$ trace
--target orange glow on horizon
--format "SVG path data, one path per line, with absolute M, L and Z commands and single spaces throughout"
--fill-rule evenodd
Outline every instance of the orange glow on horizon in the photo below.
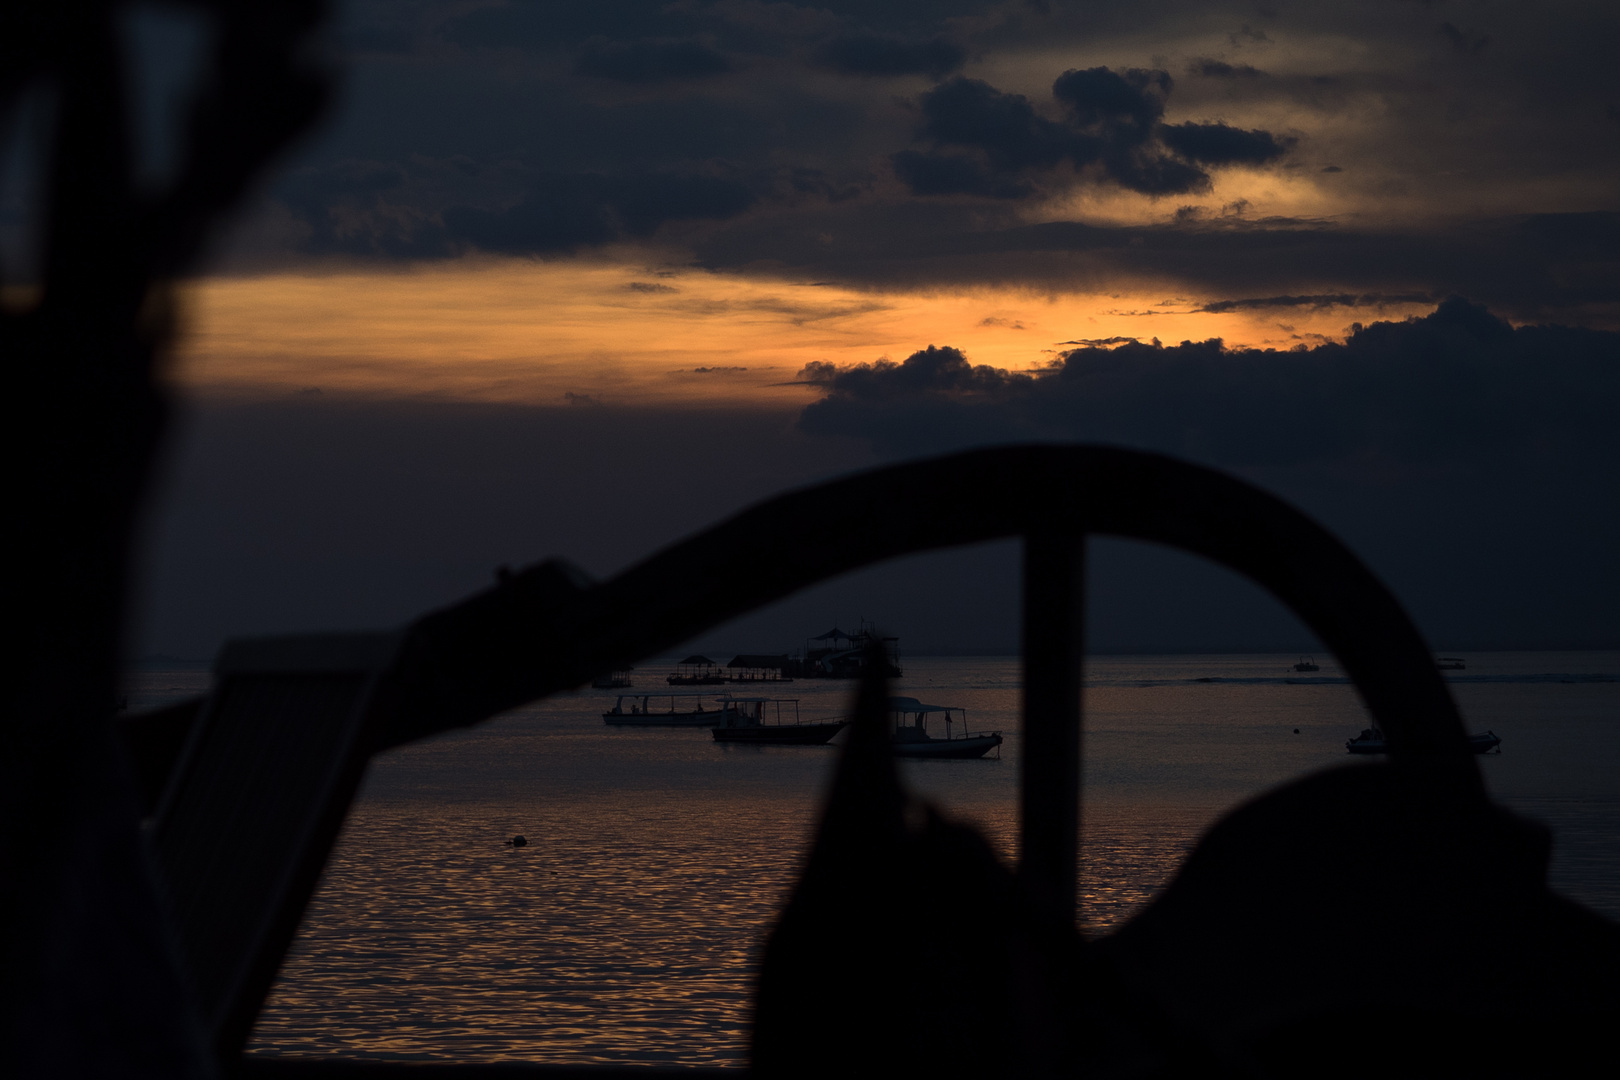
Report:
M 1342 338 L 1351 322 L 1426 314 L 1428 305 L 1404 305 L 1373 313 L 1339 307 L 1197 312 L 1198 302 L 1143 289 L 1114 295 L 1044 294 L 1009 289 L 885 292 L 685 269 L 653 271 L 630 261 L 468 260 L 389 271 L 293 272 L 194 281 L 184 288 L 185 327 L 174 367 L 178 384 L 196 391 L 272 396 L 314 388 L 348 394 L 541 404 L 589 403 L 688 406 L 745 402 L 792 407 L 817 392 L 793 380 L 813 360 L 843 365 L 904 357 L 930 344 L 961 348 L 973 363 L 1013 370 L 1041 367 L 1079 343 L 1120 338 L 1174 342 L 1221 337 L 1231 346 L 1288 347 Z

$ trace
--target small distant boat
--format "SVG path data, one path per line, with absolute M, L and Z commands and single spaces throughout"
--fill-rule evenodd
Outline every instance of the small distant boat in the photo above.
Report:
M 711 731 L 716 742 L 781 745 L 825 745 L 847 724 L 847 720 L 804 721 L 799 718 L 798 699 L 729 696 L 725 699 L 726 707 L 721 719 Z
M 1381 754 L 1389 752 L 1389 744 L 1384 734 L 1380 729 L 1373 727 L 1362 731 L 1360 735 L 1346 742 L 1346 750 L 1352 754 Z M 1471 734 L 1467 737 L 1471 751 L 1476 754 L 1499 753 L 1501 740 L 1489 730 L 1485 733 Z
M 705 705 L 704 699 L 707 695 L 696 692 L 666 692 L 619 694 L 613 708 L 601 713 L 605 723 L 616 726 L 711 726 L 721 721 L 727 706 L 723 697 L 716 700 L 712 707 Z
M 1440 657 L 1436 659 L 1436 668 L 1440 670 L 1463 670 L 1467 667 L 1464 659 L 1451 657 Z
M 591 686 L 596 689 L 613 689 L 630 688 L 633 684 L 629 673 L 635 669 L 626 667 L 621 669 L 617 669 L 593 679 Z
M 792 662 L 786 654 L 739 654 L 726 664 L 728 683 L 790 683 L 794 680 L 786 672 Z
M 684 659 L 677 664 L 676 672 L 668 676 L 666 681 L 670 685 L 682 686 L 701 685 L 723 685 L 727 680 L 726 675 L 720 669 L 716 662 L 702 655 L 693 655 Z
M 965 711 L 959 707 L 930 705 L 909 697 L 891 697 L 888 701 L 893 752 L 902 757 L 961 759 L 982 758 L 988 751 L 1001 745 L 1004 740 L 999 732 L 971 732 L 966 729 Z M 943 738 L 932 737 L 927 728 L 929 718 L 943 719 L 945 734 Z M 961 734 L 953 732 L 953 724 L 961 723 Z
M 1293 666 L 1294 672 L 1315 672 L 1320 670 L 1313 657 L 1303 656 Z

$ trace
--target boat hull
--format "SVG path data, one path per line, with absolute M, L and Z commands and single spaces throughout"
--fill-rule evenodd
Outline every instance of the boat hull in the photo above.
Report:
M 992 749 L 1001 745 L 1004 739 L 998 734 L 987 734 L 951 739 L 933 739 L 896 742 L 892 744 L 894 754 L 899 757 L 945 759 L 970 759 L 981 758 Z
M 605 723 L 614 726 L 664 727 L 711 727 L 721 722 L 725 714 L 720 711 L 713 710 L 705 712 L 636 713 L 615 713 L 610 711 L 602 714 Z
M 714 741 L 760 745 L 825 745 L 845 726 L 845 722 L 838 722 L 728 727 L 714 727 L 713 733 Z

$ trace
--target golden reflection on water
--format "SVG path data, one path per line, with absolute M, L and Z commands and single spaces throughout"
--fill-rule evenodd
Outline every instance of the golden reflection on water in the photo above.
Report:
M 808 821 L 769 802 L 725 806 L 719 814 L 695 815 L 672 801 L 617 809 L 595 805 L 550 816 L 543 833 L 521 848 L 505 846 L 479 804 L 404 820 L 388 805 L 364 806 L 351 818 L 300 937 L 256 1031 L 254 1052 L 430 1060 L 549 1060 L 740 1065 L 746 1056 L 749 991 L 760 948 L 809 843 Z M 1092 928 L 1107 929 L 1145 902 L 1184 854 L 1200 822 L 1173 819 L 1144 824 L 1136 814 L 1087 823 L 1084 901 Z M 1012 828 L 985 830 L 1005 858 L 1011 855 Z
M 809 845 L 835 748 L 716 746 L 704 730 L 605 729 L 600 694 L 545 701 L 472 731 L 388 753 L 375 761 L 256 1031 L 249 1053 L 405 1060 L 741 1065 L 745 1061 L 751 984 L 763 940 Z M 1302 680 L 1282 674 L 1286 657 L 1106 658 L 1093 664 L 1087 687 L 1081 849 L 1081 925 L 1092 935 L 1117 926 L 1152 899 L 1205 828 L 1232 805 L 1293 777 L 1345 762 L 1343 742 L 1365 718 L 1353 690 L 1331 670 Z M 1504 654 L 1477 661 L 1458 691 L 1471 724 L 1494 727 L 1512 749 L 1482 764 L 1487 784 L 1509 805 L 1557 824 L 1552 885 L 1600 911 L 1620 916 L 1620 867 L 1611 855 L 1620 817 L 1612 780 L 1620 739 L 1612 719 L 1620 677 L 1576 685 L 1524 681 L 1518 670 L 1616 670 L 1620 654 Z M 898 692 L 966 707 L 972 726 L 1007 734 L 1002 761 L 903 763 L 907 787 L 982 829 L 993 848 L 1010 861 L 1016 844 L 1018 668 L 1015 659 L 912 659 Z M 800 684 L 786 692 L 804 699 L 807 718 L 843 712 L 848 686 Z M 502 843 L 518 833 L 529 841 L 520 849 Z
M 350 821 L 310 917 L 256 1033 L 257 1047 L 282 1053 L 341 1052 L 344 1056 L 489 1060 L 666 1061 L 694 1064 L 739 1064 L 746 1043 L 747 981 L 768 921 L 786 892 L 806 834 L 799 822 L 778 818 L 770 805 L 730 805 L 723 818 L 702 819 L 671 799 L 615 808 L 594 803 L 573 814 L 554 812 L 525 848 L 504 847 L 480 804 L 403 822 L 388 806 L 363 807 Z M 714 839 L 740 827 L 749 835 L 717 855 Z

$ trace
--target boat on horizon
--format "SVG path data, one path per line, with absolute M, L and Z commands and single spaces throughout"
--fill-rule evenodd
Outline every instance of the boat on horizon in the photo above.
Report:
M 1383 754 L 1389 752 L 1389 743 L 1384 733 L 1377 726 L 1362 730 L 1357 737 L 1346 741 L 1347 752 L 1354 754 Z M 1474 754 L 1500 753 L 1501 739 L 1488 730 L 1484 733 L 1469 734 L 1467 738 L 1470 749 Z
M 705 707 L 704 698 L 715 696 L 700 692 L 664 691 L 650 691 L 645 693 L 619 694 L 612 709 L 602 712 L 604 723 L 616 726 L 711 726 L 721 721 L 726 708 L 725 695 L 716 696 L 713 707 Z
M 733 684 L 780 683 L 790 683 L 794 681 L 787 671 L 793 661 L 785 654 L 737 654 L 726 665 L 726 681 Z
M 727 707 L 721 719 L 712 729 L 714 741 L 760 745 L 826 745 L 849 723 L 843 718 L 807 722 L 799 716 L 799 699 L 729 696 L 725 699 Z
M 1294 672 L 1315 672 L 1320 670 L 1318 665 L 1315 661 L 1313 656 L 1302 656 L 1293 666 Z
M 1465 660 L 1461 658 L 1449 657 L 1438 657 L 1436 660 L 1436 668 L 1440 670 L 1466 670 L 1466 665 Z
M 710 685 L 722 685 L 727 682 L 727 678 L 714 660 L 702 655 L 695 654 L 678 662 L 674 673 L 666 677 L 667 684 L 675 686 Z
M 862 620 L 855 632 L 845 632 L 836 626 L 822 634 L 809 638 L 800 654 L 790 659 L 782 670 L 784 676 L 803 678 L 860 678 L 865 672 L 870 651 L 874 644 L 881 647 L 886 668 L 884 676 L 897 679 L 904 673 L 899 663 L 898 638 L 881 634 Z
M 595 689 L 616 689 L 631 688 L 633 684 L 630 674 L 635 668 L 627 666 L 622 668 L 615 669 L 592 680 L 591 687 Z
M 906 757 L 948 759 L 980 759 L 989 751 L 1000 746 L 1004 740 L 999 732 L 970 732 L 966 728 L 965 710 L 959 707 L 926 704 L 912 697 L 890 697 L 888 701 L 891 743 L 895 756 Z M 929 718 L 942 719 L 945 731 L 944 738 L 934 737 L 928 730 Z M 963 730 L 958 735 L 952 728 L 958 722 Z

